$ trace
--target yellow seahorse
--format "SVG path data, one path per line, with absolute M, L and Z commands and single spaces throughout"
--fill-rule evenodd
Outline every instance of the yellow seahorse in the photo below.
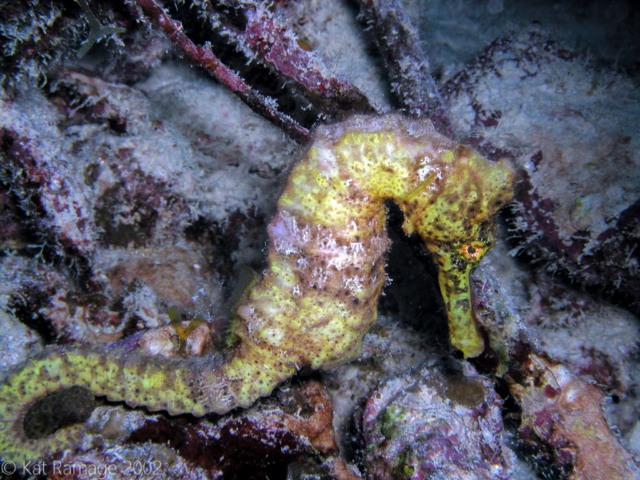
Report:
M 492 245 L 494 230 L 492 218 L 497 210 L 511 198 L 512 169 L 504 162 L 489 162 L 472 149 L 455 143 L 437 133 L 430 122 L 389 115 L 378 117 L 358 116 L 342 123 L 318 128 L 312 144 L 301 162 L 293 169 L 269 229 L 269 266 L 263 278 L 248 290 L 235 313 L 239 343 L 228 361 L 219 365 L 207 359 L 166 359 L 136 352 L 123 355 L 114 348 L 52 348 L 17 368 L 0 387 L 0 454 L 5 460 L 41 458 L 74 445 L 82 435 L 82 425 L 69 426 L 43 438 L 29 438 L 24 429 L 24 420 L 31 403 L 61 389 L 80 386 L 99 396 L 155 411 L 165 410 L 171 414 L 189 413 L 198 416 L 211 412 L 222 414 L 236 407 L 247 407 L 305 366 L 329 368 L 358 356 L 364 334 L 376 320 L 376 307 L 385 279 L 385 253 L 390 243 L 385 231 L 385 200 L 393 199 L 403 211 L 405 233 L 419 233 L 439 267 L 439 282 L 448 312 L 451 343 L 468 358 L 482 353 L 484 345 L 472 315 L 468 273 Z

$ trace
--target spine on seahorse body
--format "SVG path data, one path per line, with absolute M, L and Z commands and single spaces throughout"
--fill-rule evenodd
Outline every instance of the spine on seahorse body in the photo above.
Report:
M 489 162 L 470 148 L 456 144 L 437 133 L 430 122 L 390 115 L 379 117 L 355 117 L 343 123 L 319 128 L 304 159 L 293 169 L 269 229 L 269 266 L 263 278 L 246 293 L 237 310 L 239 344 L 229 361 L 219 366 L 206 359 L 171 360 L 135 353 L 119 356 L 115 349 L 52 349 L 21 367 L 0 387 L 0 451 L 6 458 L 41 458 L 75 443 L 82 431 L 77 427 L 66 427 L 42 439 L 26 439 L 22 423 L 29 404 L 57 389 L 79 385 L 111 400 L 176 414 L 191 413 L 198 416 L 209 412 L 224 413 L 236 407 L 247 407 L 305 366 L 329 368 L 358 356 L 364 335 L 376 319 L 377 301 L 385 281 L 384 256 L 390 242 L 385 231 L 385 200 L 393 199 L 403 211 L 405 232 L 420 234 L 439 266 L 439 281 L 448 313 L 452 344 L 467 357 L 480 355 L 484 345 L 470 310 L 469 271 L 492 245 L 494 227 L 491 219 L 499 207 L 510 199 L 513 172 L 504 162 Z

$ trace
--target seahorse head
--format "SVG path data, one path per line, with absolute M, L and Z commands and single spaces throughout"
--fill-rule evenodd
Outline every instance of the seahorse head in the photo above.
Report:
M 506 161 L 490 162 L 468 146 L 457 146 L 453 149 L 441 151 L 431 162 L 433 173 L 399 202 L 405 213 L 404 229 L 409 233 L 416 232 L 420 234 L 439 268 L 439 282 L 449 319 L 451 344 L 462 351 L 465 357 L 478 356 L 484 350 L 484 342 L 479 334 L 472 314 L 469 281 L 470 272 L 493 245 L 495 238 L 495 223 L 493 218 L 498 209 L 511 199 L 514 171 Z

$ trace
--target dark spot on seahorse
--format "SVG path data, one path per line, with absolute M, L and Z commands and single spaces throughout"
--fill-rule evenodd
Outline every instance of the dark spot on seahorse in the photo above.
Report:
M 29 408 L 23 421 L 23 426 L 26 437 L 32 439 L 39 439 L 54 433 L 60 428 L 77 423 L 82 423 L 88 419 L 97 404 L 95 399 L 89 390 L 78 386 L 74 386 L 69 388 L 57 391 L 39 399 Z
M 451 205 L 458 203 L 459 203 L 460 199 L 460 196 L 457 194 L 450 194 L 445 197 L 446 202 Z

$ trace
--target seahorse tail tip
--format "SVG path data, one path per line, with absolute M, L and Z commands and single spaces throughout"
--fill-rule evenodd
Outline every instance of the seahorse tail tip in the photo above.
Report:
M 16 393 L 27 391 L 14 376 L 13 381 L 3 383 L 0 388 L 0 461 L 27 462 L 49 457 L 54 453 L 77 444 L 82 436 L 83 428 L 77 425 L 58 430 L 50 434 L 42 433 L 41 429 L 45 430 L 50 427 L 50 422 L 56 422 L 60 419 L 53 419 L 33 418 L 38 416 L 34 411 L 34 402 L 38 397 L 27 399 L 21 398 L 16 400 Z M 56 414 L 54 410 L 49 416 Z M 45 388 L 50 391 L 50 386 Z

